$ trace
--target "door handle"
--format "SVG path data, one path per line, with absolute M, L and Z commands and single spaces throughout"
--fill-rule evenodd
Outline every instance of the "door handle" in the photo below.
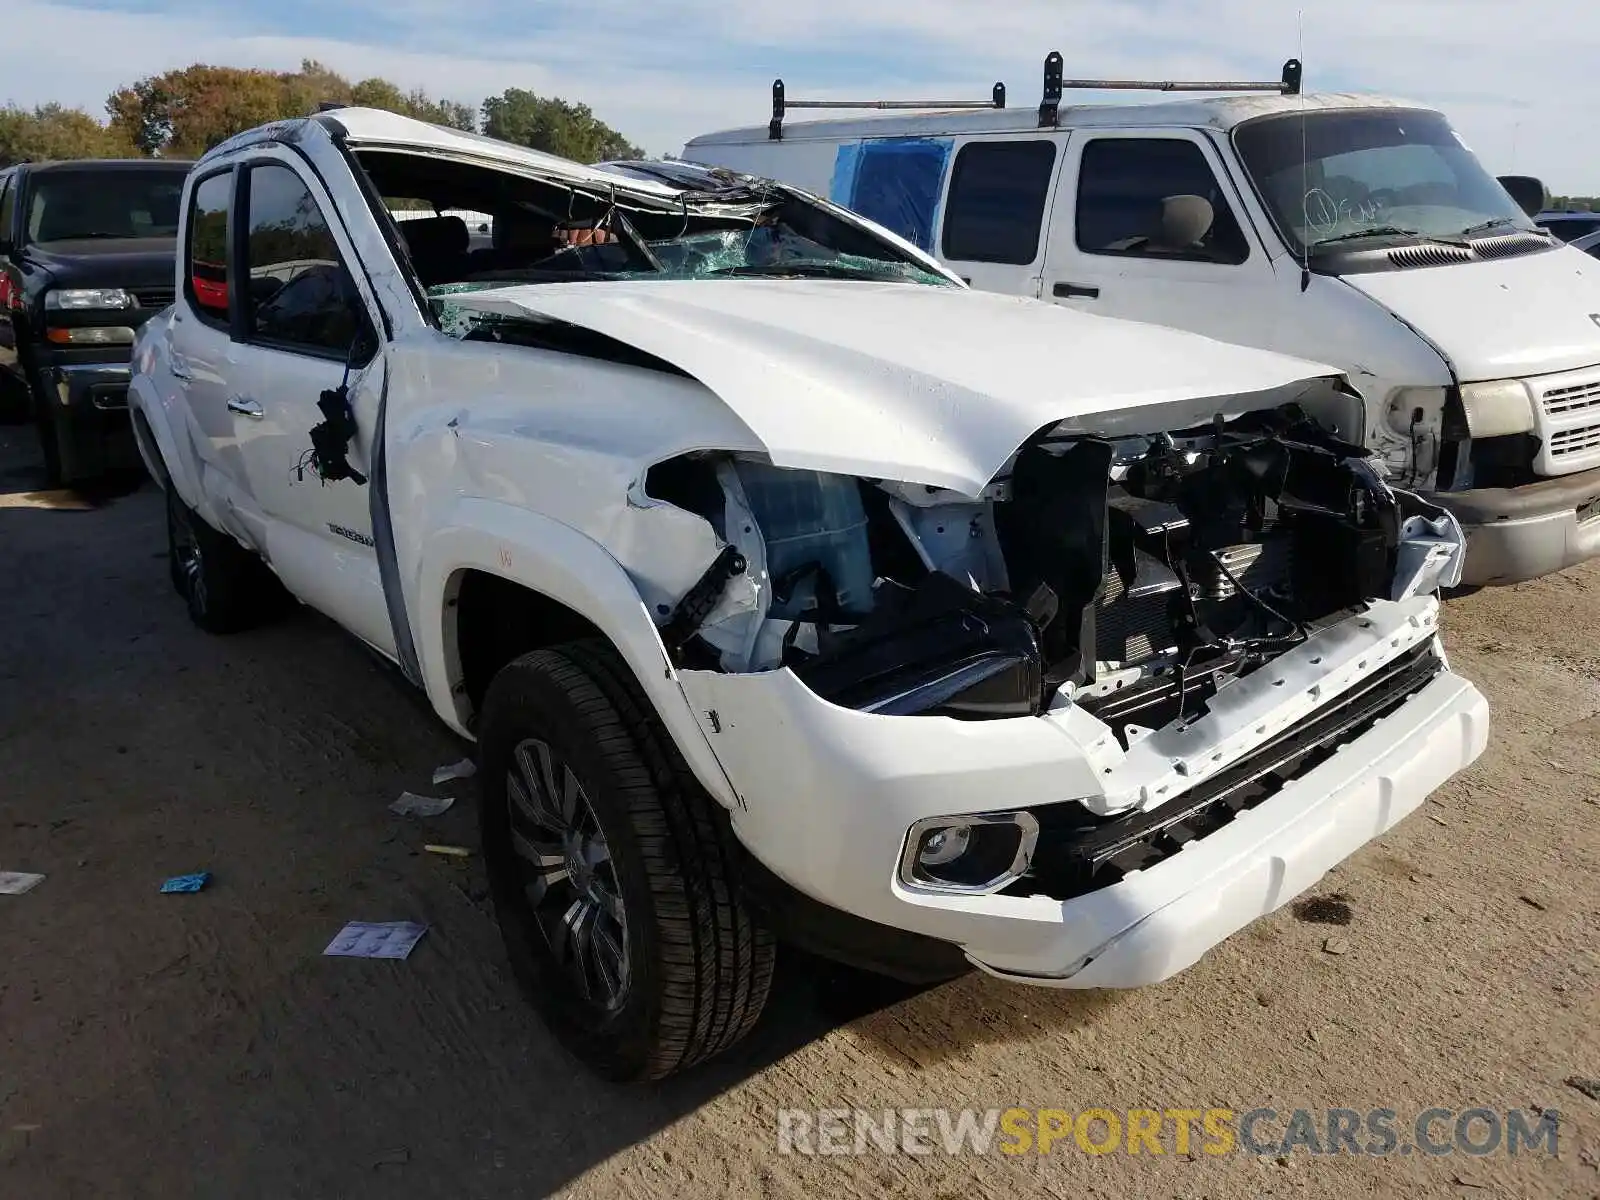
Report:
M 1096 286 L 1079 285 L 1067 282 L 1058 282 L 1053 285 L 1052 294 L 1058 298 L 1076 298 L 1097 299 L 1100 295 L 1100 288 Z
M 259 402 L 239 396 L 232 396 L 226 402 L 226 406 L 229 411 L 257 420 L 264 418 L 264 410 Z

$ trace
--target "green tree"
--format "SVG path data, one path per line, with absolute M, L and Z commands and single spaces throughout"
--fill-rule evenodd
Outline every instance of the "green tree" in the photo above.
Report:
M 22 161 L 33 161 L 134 156 L 138 151 L 127 139 L 81 110 L 51 103 L 28 110 L 15 105 L 0 107 L 0 166 Z
M 488 98 L 483 105 L 484 132 L 492 137 L 587 163 L 610 159 L 643 157 L 643 152 L 595 116 L 589 106 L 552 97 L 541 97 L 525 89 L 511 88 L 498 97 Z

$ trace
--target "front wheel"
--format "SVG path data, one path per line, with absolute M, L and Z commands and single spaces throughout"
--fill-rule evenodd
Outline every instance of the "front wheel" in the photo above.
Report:
M 760 1015 L 771 984 L 775 941 L 750 908 L 739 887 L 740 851 L 724 813 L 694 780 L 623 662 L 605 643 L 581 642 L 530 653 L 503 668 L 488 688 L 480 731 L 483 845 L 498 921 L 514 972 L 563 1044 L 599 1074 L 620 1081 L 662 1078 L 716 1055 L 746 1036 Z

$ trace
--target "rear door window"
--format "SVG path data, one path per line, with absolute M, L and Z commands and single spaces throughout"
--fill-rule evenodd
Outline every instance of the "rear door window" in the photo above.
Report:
M 188 215 L 185 281 L 185 294 L 199 317 L 226 327 L 229 315 L 230 275 L 228 245 L 229 216 L 235 175 L 230 168 L 199 181 L 192 190 Z
M 1048 139 L 1020 141 L 976 141 L 963 146 L 956 156 L 947 197 L 941 249 L 944 257 L 952 261 L 1031 265 L 1039 256 L 1040 238 L 1055 164 L 1056 144 Z
M 1231 205 L 1199 145 L 1187 139 L 1164 137 L 1140 138 L 1094 138 L 1083 145 L 1077 195 L 1076 240 L 1079 250 L 1091 254 L 1237 264 L 1249 258 L 1248 244 Z

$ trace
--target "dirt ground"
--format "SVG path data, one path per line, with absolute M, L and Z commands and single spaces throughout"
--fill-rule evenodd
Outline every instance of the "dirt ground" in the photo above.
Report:
M 915 1197 L 1600 1196 L 1600 1103 L 1564 1081 L 1600 1076 L 1600 568 L 1452 600 L 1445 619 L 1454 665 L 1489 693 L 1495 722 L 1488 755 L 1398 828 L 1326 878 L 1316 894 L 1336 901 L 1263 919 L 1167 985 L 1122 995 L 1014 988 L 977 976 L 910 996 L 793 955 L 783 962 L 775 999 L 754 1040 L 709 1068 L 653 1090 L 602 1086 L 573 1064 L 535 1021 L 507 974 L 477 864 L 423 852 L 424 842 L 475 844 L 470 784 L 451 784 L 463 801 L 436 821 L 400 820 L 385 808 L 405 788 L 430 794 L 430 772 L 464 750 L 365 652 L 312 615 L 230 640 L 193 630 L 168 585 L 160 497 L 150 486 L 82 511 L 49 510 L 16 499 L 37 483 L 27 431 L 0 428 L 0 575 L 0 868 L 47 875 L 30 894 L 0 897 L 0 1200 L 216 1197 Z M 1559 1111 L 1559 1155 L 1427 1156 L 1088 1155 L 1067 1142 L 1046 1156 L 780 1156 L 776 1114 L 790 1108 L 1322 1108 L 1420 1110 L 1479 1106 Z M 321 957 L 331 936 L 349 919 L 427 921 L 430 931 L 404 963 Z M 158 895 L 164 877 L 202 869 L 216 878 L 200 895 Z

